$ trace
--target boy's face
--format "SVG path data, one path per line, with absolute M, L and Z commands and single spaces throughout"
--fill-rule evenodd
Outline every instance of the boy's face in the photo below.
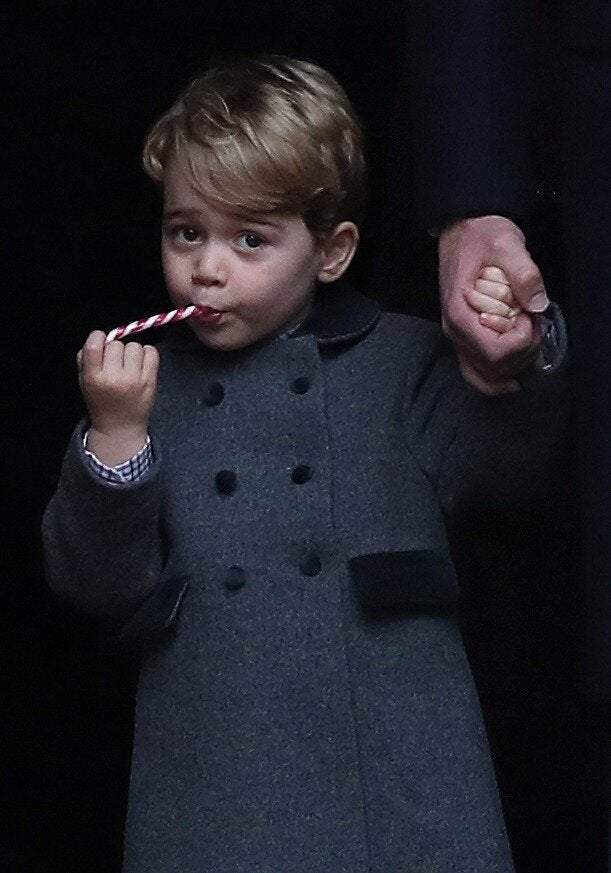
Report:
M 242 216 L 221 210 L 202 197 L 179 162 L 173 160 L 164 173 L 164 212 L 162 232 L 162 256 L 165 279 L 172 302 L 178 307 L 194 304 L 207 308 L 202 318 L 189 318 L 190 326 L 204 345 L 221 350 L 232 350 L 244 347 L 267 335 L 273 335 L 298 324 L 310 311 L 316 283 L 324 261 L 324 252 L 299 215 L 283 214 Z

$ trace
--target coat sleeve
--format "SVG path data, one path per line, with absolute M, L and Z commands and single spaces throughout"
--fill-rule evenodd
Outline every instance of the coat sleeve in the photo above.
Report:
M 406 426 L 411 449 L 421 467 L 438 492 L 443 507 L 447 510 L 455 503 L 474 495 L 499 502 L 512 500 L 533 492 L 542 470 L 564 433 L 568 414 L 567 357 L 566 328 L 558 307 L 554 306 L 553 321 L 558 339 L 556 354 L 546 370 L 530 372 L 521 379 L 522 387 L 518 392 L 494 397 L 486 396 L 470 386 L 462 377 L 452 345 L 434 323 L 419 321 L 420 340 L 414 344 L 421 350 L 414 371 L 417 375 L 410 385 L 405 405 Z
M 143 476 L 134 482 L 118 486 L 103 481 L 91 471 L 82 444 L 83 423 L 74 432 L 63 464 L 59 485 L 44 514 L 42 530 L 46 575 L 51 589 L 78 607 L 92 614 L 121 617 L 129 614 L 159 583 L 163 563 L 163 548 L 160 527 L 162 494 L 159 449 L 155 447 L 156 460 Z
M 428 0 L 409 4 L 407 27 L 405 106 L 409 140 L 414 152 L 414 196 L 418 216 L 430 229 L 452 219 L 473 215 L 502 214 L 521 223 L 527 214 L 530 183 L 528 132 L 529 76 L 528 38 L 532 29 L 532 7 L 523 0 Z

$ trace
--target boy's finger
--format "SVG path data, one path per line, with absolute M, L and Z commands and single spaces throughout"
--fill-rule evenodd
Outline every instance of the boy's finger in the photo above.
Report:
M 143 349 L 142 369 L 144 374 L 154 380 L 156 377 L 159 365 L 159 354 L 157 348 L 147 344 Z
M 503 270 L 496 266 L 487 266 L 482 269 L 480 273 L 480 278 L 494 282 L 509 285 L 509 279 Z
M 516 307 L 517 303 L 508 284 L 482 279 L 477 279 L 474 286 L 475 290 L 488 296 L 501 301 L 512 307 Z
M 500 300 L 481 292 L 475 288 L 466 290 L 465 295 L 470 305 L 482 314 L 484 312 L 508 318 L 515 316 L 515 311 L 508 305 Z
M 124 346 L 123 357 L 123 363 L 125 367 L 132 367 L 139 372 L 142 369 L 143 355 L 143 349 L 140 343 L 134 342 L 129 342 Z
M 96 330 L 89 334 L 80 353 L 80 367 L 84 370 L 90 370 L 101 369 L 103 364 L 105 335 L 102 331 Z
M 112 369 L 124 367 L 124 354 L 125 348 L 122 342 L 118 340 L 114 340 L 104 346 L 103 366 L 105 369 L 112 368 Z
M 500 334 L 508 333 L 515 325 L 515 317 L 509 318 L 485 312 L 481 312 L 480 315 L 480 322 L 487 327 L 490 328 Z

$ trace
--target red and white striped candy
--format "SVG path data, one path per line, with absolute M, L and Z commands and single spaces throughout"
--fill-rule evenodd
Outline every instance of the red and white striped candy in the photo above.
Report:
M 160 327 L 169 323 L 183 320 L 197 315 L 201 313 L 201 307 L 194 305 L 188 306 L 135 321 L 127 325 L 121 326 L 114 329 L 109 332 L 106 338 L 106 344 L 116 339 L 120 339 L 124 336 L 151 328 Z

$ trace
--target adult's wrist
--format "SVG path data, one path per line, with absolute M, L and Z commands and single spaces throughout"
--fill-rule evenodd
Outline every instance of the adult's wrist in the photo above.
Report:
M 434 225 L 428 229 L 429 234 L 438 239 L 460 226 L 464 226 L 481 219 L 487 219 L 492 218 L 505 220 L 522 231 L 524 222 L 510 215 L 490 212 L 492 213 L 486 213 L 470 214 L 454 216 L 444 216 Z
M 489 213 L 491 214 L 473 215 L 453 218 L 440 227 L 439 235 L 441 235 L 463 227 L 472 226 L 476 226 L 492 219 L 506 223 L 512 227 L 517 229 L 522 233 L 521 229 L 511 217 L 495 213 Z

